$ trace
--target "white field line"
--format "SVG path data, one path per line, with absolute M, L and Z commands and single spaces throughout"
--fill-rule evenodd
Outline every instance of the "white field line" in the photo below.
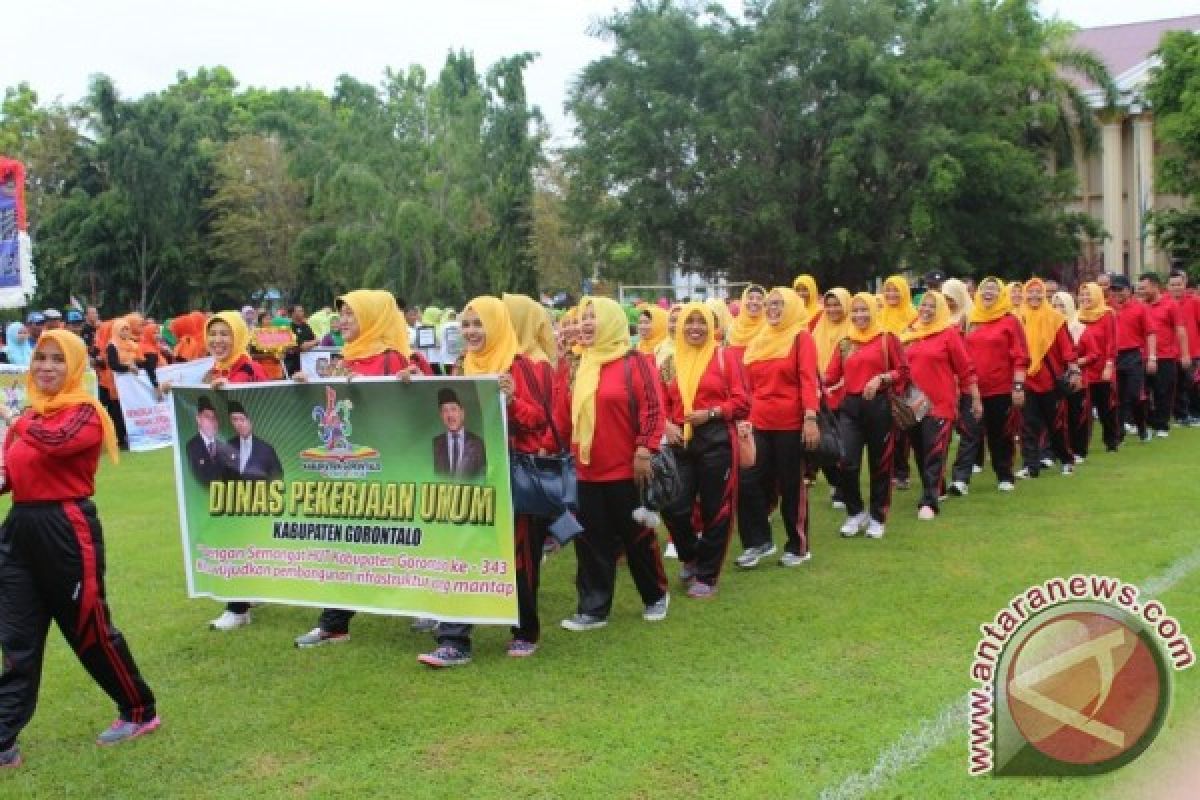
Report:
M 932 752 L 948 742 L 955 735 L 965 735 L 969 711 L 970 697 L 968 693 L 949 704 L 935 717 L 921 721 L 914 730 L 895 741 L 883 750 L 870 770 L 849 775 L 839 785 L 824 788 L 819 795 L 821 800 L 851 800 L 864 797 L 881 789 L 896 776 L 920 764 Z M 1200 549 L 1176 560 L 1163 572 L 1144 581 L 1139 587 L 1139 603 L 1169 590 L 1190 574 L 1200 568 Z

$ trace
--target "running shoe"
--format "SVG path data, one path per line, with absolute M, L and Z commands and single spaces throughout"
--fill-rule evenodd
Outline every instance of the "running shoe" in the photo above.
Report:
M 578 613 L 569 618 L 562 620 L 561 627 L 567 630 L 576 632 L 593 630 L 605 627 L 608 621 L 606 618 Z
M 876 539 L 880 539 L 884 536 L 885 530 L 885 524 L 872 518 L 869 522 L 865 534 L 869 538 Z
M 650 622 L 663 621 L 667 616 L 670 600 L 670 594 L 665 592 L 659 600 L 652 604 L 645 606 L 643 613 L 643 620 Z
M 867 524 L 868 520 L 868 514 L 864 511 L 852 516 L 848 516 L 846 520 L 840 528 L 840 534 L 844 537 L 852 537 L 858 535 Z
M 512 658 L 524 658 L 534 655 L 537 649 L 536 643 L 521 639 L 514 639 L 508 644 L 506 652 L 508 656 Z
M 318 627 L 294 639 L 294 645 L 298 648 L 309 648 L 347 642 L 351 639 L 349 632 L 336 633 L 328 632 Z
M 948 488 L 948 493 L 953 496 L 962 497 L 967 496 L 969 492 L 969 488 L 968 484 L 962 481 L 953 481 Z
M 157 715 L 148 721 L 143 723 L 137 723 L 120 719 L 116 720 L 104 731 L 99 734 L 96 740 L 97 745 L 110 746 L 151 733 L 159 728 L 162 720 Z
M 441 645 L 431 652 L 422 654 L 417 657 L 418 662 L 434 668 L 447 668 L 466 665 L 470 663 L 471 659 L 469 652 L 450 645 Z
M 800 555 L 789 552 L 784 552 L 779 561 L 779 564 L 784 567 L 795 567 L 800 566 L 810 561 L 812 557 L 810 553 Z
M 689 588 L 687 592 L 687 597 L 694 599 L 710 599 L 716 596 L 717 590 L 715 586 L 712 586 L 701 581 L 695 581 Z
M 23 762 L 22 756 L 18 745 L 14 743 L 11 747 L 0 752 L 0 769 L 20 767 Z
M 238 613 L 226 610 L 217 618 L 210 622 L 210 629 L 220 631 L 230 631 L 251 624 L 251 617 L 250 612 Z

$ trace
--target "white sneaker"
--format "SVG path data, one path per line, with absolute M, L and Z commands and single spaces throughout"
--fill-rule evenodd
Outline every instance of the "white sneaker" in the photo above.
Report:
M 868 524 L 865 534 L 868 538 L 879 539 L 883 537 L 885 532 L 885 524 L 872 518 L 871 518 Z
M 251 616 L 249 612 L 241 613 L 237 613 L 227 610 L 217 618 L 210 622 L 210 629 L 221 631 L 230 631 L 251 624 Z
M 1005 492 L 1011 492 L 1015 490 L 1015 484 L 1010 481 L 1000 481 L 997 486 L 998 491 Z
M 1064 476 L 1069 476 L 1074 474 L 1074 469 L 1073 465 L 1069 464 L 1064 464 L 1061 469 L 1061 474 Z
M 1133 434 L 1137 433 L 1137 429 L 1135 425 L 1129 423 L 1125 423 L 1124 426 L 1125 432 L 1128 434 Z
M 663 558 L 672 559 L 678 559 L 677 551 L 673 542 L 669 542 L 666 547 L 663 553 Z
M 1155 432 L 1155 436 L 1159 438 L 1169 438 L 1169 432 L 1165 430 L 1159 430 Z
M 972 474 L 981 474 L 983 471 L 983 467 L 978 465 L 972 465 Z
M 830 506 L 835 510 L 846 510 L 846 504 L 842 501 L 838 500 L 833 500 Z
M 963 497 L 968 495 L 969 491 L 968 484 L 962 481 L 953 481 L 949 488 L 949 494 L 955 496 Z
M 1074 462 L 1077 466 L 1085 463 L 1085 457 L 1081 455 L 1076 454 L 1074 457 Z
M 800 555 L 788 552 L 784 552 L 779 561 L 779 564 L 784 567 L 794 567 L 802 565 L 811 560 L 811 553 Z
M 1031 471 L 1027 467 L 1023 467 L 1015 472 L 1015 477 L 1019 479 L 1027 479 L 1031 477 Z
M 840 534 L 844 537 L 852 537 L 860 533 L 869 520 L 867 512 L 863 511 L 856 515 L 848 516 L 846 520 L 840 529 Z
M 1053 467 L 1055 463 L 1053 459 L 1049 458 L 1043 458 L 1039 461 L 1043 467 L 1048 469 Z
M 919 510 L 917 516 L 918 520 L 925 521 L 936 519 L 936 512 L 931 506 L 922 506 Z

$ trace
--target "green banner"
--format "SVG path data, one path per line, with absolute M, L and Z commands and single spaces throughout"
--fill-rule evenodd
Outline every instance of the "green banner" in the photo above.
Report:
M 220 390 L 180 385 L 171 391 L 177 487 L 189 596 L 328 607 L 479 623 L 517 622 L 509 464 L 505 418 L 496 381 L 460 378 L 416 379 L 408 383 L 390 379 L 359 378 L 308 383 L 267 383 Z

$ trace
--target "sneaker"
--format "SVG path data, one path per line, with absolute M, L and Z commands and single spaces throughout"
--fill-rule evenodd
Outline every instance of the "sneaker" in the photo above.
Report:
M 936 512 L 931 506 L 923 506 L 918 510 L 917 519 L 923 521 L 928 521 L 936 518 Z
M 515 658 L 523 658 L 531 656 L 536 652 L 537 648 L 536 643 L 521 639 L 514 639 L 508 644 L 506 652 L 508 657 Z
M 669 593 L 664 593 L 661 599 L 650 605 L 645 606 L 642 617 L 645 621 L 652 622 L 661 621 L 665 619 L 667 615 L 670 601 L 670 597 Z
M 211 621 L 209 625 L 211 630 L 224 631 L 230 631 L 251 624 L 251 616 L 249 612 L 241 613 L 237 613 L 227 610 L 217 618 Z
M 410 630 L 419 633 L 431 633 L 435 631 L 438 624 L 437 620 L 430 618 L 415 618 L 410 625 Z
M 1061 474 L 1064 476 L 1070 476 L 1074 474 L 1074 466 L 1071 464 L 1064 464 L 1061 469 Z
M 308 648 L 346 642 L 351 638 L 349 632 L 337 633 L 333 633 L 325 631 L 319 627 L 317 627 L 298 637 L 294 641 L 294 645 L 298 648 Z
M 679 576 L 681 582 L 687 584 L 693 581 L 696 576 L 696 568 L 694 563 L 690 562 L 681 562 Z
M 113 722 L 109 728 L 99 734 L 96 740 L 97 745 L 110 746 L 151 733 L 159 728 L 162 720 L 157 715 L 148 721 L 143 723 L 137 723 L 119 719 Z
M 1085 463 L 1085 457 L 1081 455 L 1076 454 L 1074 457 L 1074 463 L 1077 465 L 1081 465 Z
M 1015 484 L 1010 481 L 1000 481 L 997 486 L 998 491 L 1005 492 L 1011 492 L 1015 490 Z
M 448 645 L 441 645 L 431 652 L 422 654 L 417 657 L 418 662 L 434 668 L 446 668 L 466 665 L 470 663 L 471 657 L 469 653 L 456 647 Z
M 673 542 L 669 542 L 663 552 L 663 558 L 672 559 L 678 559 L 678 554 L 675 546 Z
M 1159 438 L 1168 438 L 1170 433 L 1166 430 L 1159 430 L 1155 432 L 1155 436 Z
M 1048 469 L 1053 467 L 1055 463 L 1053 459 L 1049 458 L 1043 458 L 1039 461 L 1043 467 Z
M 709 599 L 714 598 L 717 592 L 717 588 L 701 581 L 695 581 L 689 588 L 687 592 L 687 597 L 694 599 Z
M 856 515 L 848 516 L 846 520 L 840 528 L 840 534 L 844 537 L 852 537 L 860 533 L 868 521 L 868 514 L 864 511 Z
M 846 510 L 846 504 L 842 501 L 838 500 L 831 501 L 831 507 L 835 510 Z
M 908 478 L 903 478 L 901 479 L 895 479 L 893 482 L 894 488 L 901 491 L 906 491 L 910 489 L 911 483 Z
M 972 474 L 981 474 L 983 471 L 983 467 L 979 465 L 972 465 Z
M 1015 472 L 1015 477 L 1019 479 L 1037 478 L 1037 472 L 1031 471 L 1028 467 L 1024 467 Z
M 0 752 L 0 769 L 9 768 L 18 768 L 23 762 L 22 756 L 17 744 L 15 742 L 11 747 Z
M 760 547 L 760 555 L 765 558 L 772 556 L 777 552 L 777 548 L 773 541 L 770 541 Z
M 962 497 L 967 496 L 969 492 L 968 484 L 962 481 L 953 481 L 948 488 L 948 493 L 953 496 Z
M 593 630 L 605 627 L 608 619 L 579 613 L 577 613 L 570 618 L 562 620 L 561 627 L 567 630 L 576 632 Z
M 1148 443 L 1152 441 L 1154 437 L 1150 432 L 1146 432 L 1146 433 L 1139 436 L 1140 441 L 1143 443 Z
M 1200 427 L 1200 417 L 1192 417 L 1188 419 L 1186 425 L 1190 428 L 1195 428 Z
M 868 524 L 865 534 L 868 538 L 879 539 L 883 537 L 885 532 L 885 524 L 872 518 Z
M 804 564 L 810 561 L 812 557 L 811 552 L 803 555 L 800 555 L 789 552 L 785 552 L 779 560 L 779 564 L 784 567 L 796 567 Z
M 744 550 L 742 554 L 735 559 L 735 564 L 739 567 L 745 569 L 755 568 L 758 564 L 762 557 L 761 547 L 749 547 Z
M 1129 423 L 1125 423 L 1124 426 L 1125 432 L 1128 434 L 1133 434 L 1137 433 L 1137 429 L 1135 425 Z

